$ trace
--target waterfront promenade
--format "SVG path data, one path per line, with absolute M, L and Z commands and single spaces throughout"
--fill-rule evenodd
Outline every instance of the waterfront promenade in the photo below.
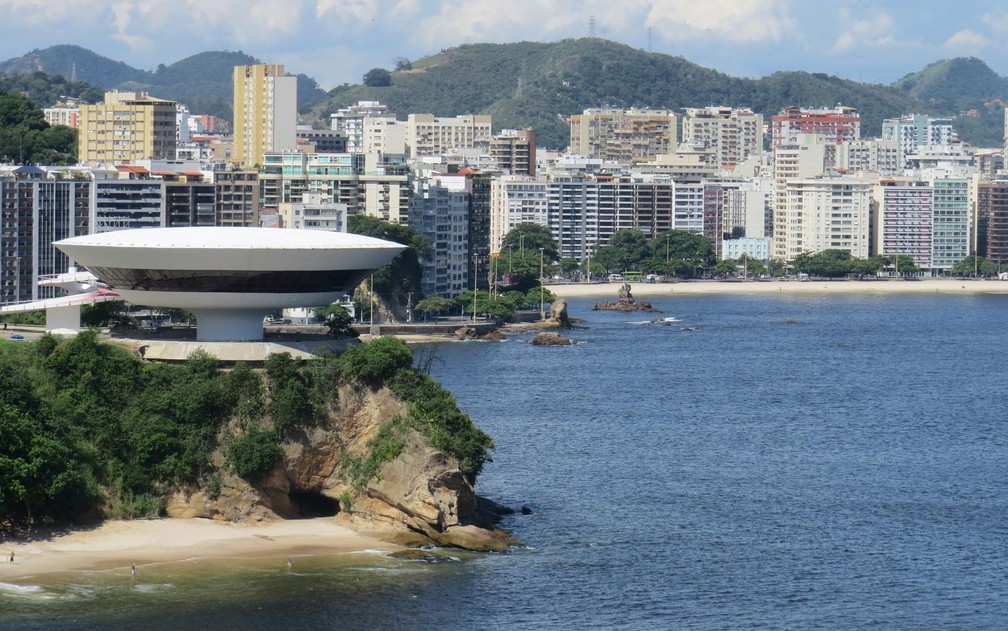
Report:
M 838 279 L 833 280 L 798 281 L 794 280 L 732 281 L 705 280 L 658 283 L 630 282 L 633 296 L 649 298 L 682 295 L 727 294 L 782 294 L 801 295 L 824 294 L 881 294 L 946 293 L 953 294 L 1008 293 L 1008 281 L 996 280 L 954 279 L 931 279 L 909 280 L 892 279 L 859 281 L 855 280 Z M 568 298 L 592 296 L 610 297 L 618 295 L 622 282 L 547 284 L 547 288 L 559 297 Z

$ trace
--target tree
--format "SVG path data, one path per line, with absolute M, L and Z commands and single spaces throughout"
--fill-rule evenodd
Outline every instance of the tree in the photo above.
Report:
M 353 319 L 349 312 L 343 306 L 338 303 L 333 303 L 327 306 L 317 307 L 315 310 L 316 314 L 328 328 L 327 335 L 334 337 L 350 337 L 355 338 L 359 337 L 359 333 L 353 328 Z
M 405 57 L 398 57 L 394 60 L 395 64 L 395 71 L 407 71 L 412 70 L 412 65 L 409 59 Z
M 427 316 L 432 315 L 439 315 L 453 311 L 457 308 L 457 301 L 440 296 L 431 296 L 419 301 L 415 306 L 416 311 Z
M 982 257 L 977 257 L 972 255 L 966 257 L 958 262 L 950 269 L 950 273 L 956 276 L 967 277 L 971 277 L 976 274 L 982 277 L 993 276 L 996 272 L 996 266 L 991 262 Z
M 646 237 L 640 230 L 630 229 L 618 230 L 610 237 L 607 248 L 611 250 L 610 255 L 615 265 L 609 268 L 615 271 L 635 270 L 639 268 L 641 263 L 650 253 Z
M 767 273 L 767 269 L 759 259 L 754 259 L 744 254 L 743 256 L 739 257 L 738 264 L 744 268 L 747 273 L 759 277 L 764 275 Z
M 738 267 L 735 261 L 730 259 L 725 259 L 718 262 L 714 269 L 714 275 L 725 278 L 731 275 L 735 275 L 738 271 Z
M 388 307 L 395 310 L 400 316 L 404 315 L 409 293 L 417 297 L 422 295 L 421 287 L 422 269 L 420 259 L 430 255 L 431 247 L 426 237 L 418 234 L 410 227 L 385 221 L 376 217 L 361 215 L 355 215 L 348 218 L 348 232 L 379 238 L 405 245 L 407 249 L 380 268 L 373 274 L 374 292 L 379 295 Z
M 657 235 L 651 242 L 652 258 L 667 261 L 671 266 L 667 273 L 682 277 L 691 277 L 699 275 L 701 270 L 713 264 L 715 259 L 715 255 L 713 245 L 709 239 L 700 234 L 681 230 L 672 230 Z
M 382 68 L 373 68 L 364 75 L 362 80 L 363 84 L 369 87 L 386 87 L 392 85 L 392 77 L 390 72 Z
M 535 223 L 527 222 L 518 224 L 503 237 L 501 249 L 502 253 L 506 250 L 518 255 L 531 252 L 535 254 L 536 265 L 538 270 L 539 256 L 539 250 L 543 249 L 543 256 L 545 264 L 552 264 L 558 260 L 559 252 L 557 244 L 548 227 Z
M 889 257 L 890 261 L 898 275 L 902 277 L 920 271 L 913 258 L 908 255 L 899 254 Z
M 849 250 L 833 249 L 828 249 L 815 253 L 802 253 L 795 257 L 793 264 L 796 271 L 814 276 L 833 278 L 842 277 L 852 273 L 852 256 Z
M 559 268 L 562 275 L 567 279 L 573 278 L 574 274 L 579 270 L 580 266 L 576 259 L 569 257 L 560 259 L 559 264 Z

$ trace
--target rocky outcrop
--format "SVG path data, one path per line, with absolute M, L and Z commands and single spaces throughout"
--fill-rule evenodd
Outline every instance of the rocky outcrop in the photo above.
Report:
M 625 283 L 620 290 L 617 302 L 606 301 L 602 303 L 598 303 L 593 306 L 591 310 L 607 310 L 627 312 L 639 312 L 660 313 L 661 311 L 652 307 L 651 303 L 647 301 L 636 301 L 632 294 L 630 285 Z
M 568 346 L 572 345 L 572 341 L 561 334 L 554 332 L 543 332 L 538 334 L 532 339 L 531 344 L 537 346 Z
M 313 507 L 330 506 L 338 522 L 370 537 L 405 545 L 420 545 L 431 542 L 477 550 L 504 550 L 517 542 L 494 525 L 499 517 L 492 504 L 480 500 L 456 461 L 430 446 L 429 441 L 415 430 L 403 430 L 401 437 L 404 445 L 398 456 L 380 466 L 379 473 L 362 491 L 353 487 L 340 464 L 347 453 L 362 457 L 368 453 L 367 444 L 385 422 L 406 410 L 404 404 L 385 388 L 375 392 L 344 387 L 339 390 L 340 409 L 319 426 L 302 431 L 298 437 L 284 444 L 285 457 L 255 486 L 221 469 L 219 490 L 212 499 L 205 490 L 178 491 L 167 504 L 171 517 L 201 517 L 239 522 L 298 517 L 307 514 L 306 498 L 311 498 Z M 218 453 L 216 465 L 223 464 Z

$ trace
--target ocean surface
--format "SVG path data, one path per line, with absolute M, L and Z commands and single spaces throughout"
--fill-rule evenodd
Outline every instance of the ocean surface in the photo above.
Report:
M 479 481 L 479 493 L 514 508 L 529 505 L 533 514 L 509 516 L 504 523 L 525 545 L 503 555 L 437 551 L 442 562 L 404 561 L 370 553 L 297 559 L 290 573 L 279 559 L 249 560 L 225 566 L 195 562 L 146 569 L 136 582 L 120 575 L 79 573 L 0 587 L 0 629 L 1008 629 L 1008 357 L 1008 296 L 929 296 L 708 296 L 655 299 L 660 315 L 591 312 L 592 299 L 570 300 L 570 315 L 585 318 L 584 329 L 571 331 L 572 348 L 534 348 L 526 335 L 495 343 L 472 342 L 422 347 L 416 354 L 433 354 L 430 371 L 454 393 L 460 404 L 496 441 L 496 453 Z

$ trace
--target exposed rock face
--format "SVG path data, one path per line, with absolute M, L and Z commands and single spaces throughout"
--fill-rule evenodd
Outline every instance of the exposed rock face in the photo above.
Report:
M 551 317 L 547 320 L 558 328 L 571 329 L 572 325 L 569 318 L 567 304 L 565 299 L 557 297 L 551 305 Z
M 379 477 L 371 480 L 362 493 L 356 494 L 341 471 L 340 462 L 344 454 L 366 455 L 368 441 L 377 433 L 382 423 L 405 411 L 404 405 L 388 390 L 356 392 L 347 386 L 339 390 L 341 410 L 321 426 L 304 431 L 297 439 L 285 444 L 285 458 L 258 484 L 252 485 L 233 475 L 221 472 L 221 493 L 213 500 L 202 491 L 176 494 L 168 504 L 169 515 L 177 517 L 202 517 L 232 521 L 244 521 L 299 517 L 303 511 L 291 494 L 310 494 L 329 499 L 330 504 L 349 496 L 354 497 L 351 507 L 341 506 L 336 518 L 338 522 L 366 535 L 395 543 L 415 545 L 432 542 L 478 550 L 503 550 L 516 543 L 505 531 L 493 527 L 494 515 L 486 511 L 456 461 L 432 447 L 424 436 L 410 429 L 404 436 L 405 445 L 398 457 L 382 464 Z
M 533 339 L 531 343 L 537 346 L 567 346 L 572 345 L 572 341 L 568 338 L 558 333 L 552 332 L 544 332 L 536 335 Z

